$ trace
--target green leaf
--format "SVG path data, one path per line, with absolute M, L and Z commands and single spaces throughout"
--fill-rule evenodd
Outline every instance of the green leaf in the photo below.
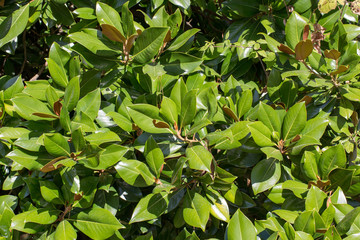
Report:
M 16 93 L 20 93 L 24 88 L 24 85 L 22 80 L 21 75 L 10 78 L 2 85 L 2 89 L 5 89 L 4 94 L 4 99 L 10 99 L 15 96 Z
M 170 2 L 177 6 L 178 6 L 184 9 L 188 9 L 189 8 L 191 3 L 190 0 L 170 0 Z
M 18 198 L 16 196 L 10 195 L 3 195 L 1 196 L 0 197 L 0 202 L 5 204 L 11 208 L 13 210 L 15 210 L 17 206 Z
M 322 154 L 319 161 L 319 169 L 321 174 L 321 178 L 323 179 L 327 179 L 330 172 L 332 170 L 337 167 L 344 168 L 346 165 L 346 155 L 343 147 L 340 143 L 338 145 L 330 147 L 324 152 Z
M 314 210 L 310 211 L 305 211 L 300 214 L 296 219 L 294 225 L 295 230 L 298 231 L 302 231 L 310 234 L 311 235 L 315 234 L 315 232 L 319 229 L 323 230 L 325 227 L 324 223 L 319 213 Z
M 271 106 L 267 105 L 262 102 L 260 102 L 258 112 L 258 119 L 272 132 L 276 132 L 281 133 L 281 122 L 279 116 L 276 112 Z
M 85 113 L 88 117 L 93 120 L 97 117 L 99 109 L 100 109 L 101 100 L 100 89 L 98 88 L 91 92 L 90 92 L 87 94 L 77 102 L 76 108 L 76 112 L 79 114 L 81 112 Z
M 266 159 L 257 163 L 253 169 L 251 173 L 251 178 L 252 188 L 255 194 L 265 191 L 271 188 L 279 181 L 281 174 L 281 166 L 278 160 L 272 159 Z
M 135 222 L 140 222 L 155 219 L 162 215 L 166 210 L 169 204 L 168 193 L 164 192 L 158 192 L 160 193 L 153 194 L 149 194 L 145 197 L 141 199 L 135 208 L 130 221 L 129 223 L 131 224 Z
M 163 44 L 165 37 L 169 29 L 166 27 L 151 27 L 146 29 L 145 29 L 137 39 L 134 47 L 133 58 L 134 61 L 140 63 L 145 63 L 150 61 L 158 53 L 160 49 Z
M 228 240 L 256 240 L 257 238 L 257 233 L 255 228 L 251 221 L 238 209 L 232 217 L 226 229 L 225 239 Z
M 211 172 L 211 167 L 213 155 L 201 145 L 194 145 L 196 146 L 188 147 L 186 150 L 186 156 L 187 156 L 189 160 L 189 164 L 190 168 L 198 170 L 204 170 L 208 172 Z
M 24 31 L 27 25 L 29 16 L 29 4 L 25 4 L 27 5 L 21 7 L 17 10 L 12 12 L 11 15 L 7 16 L 5 20 L 0 24 L 0 47 L 4 46 L 7 43 L 11 41 L 20 34 Z
M 264 147 L 260 149 L 262 150 L 261 151 L 266 154 L 267 158 L 274 158 L 281 161 L 283 160 L 283 158 L 282 154 L 279 149 L 277 149 L 273 147 Z
M 40 209 L 36 209 L 34 210 L 26 211 L 22 213 L 15 215 L 12 219 L 11 225 L 11 229 L 13 229 L 31 234 L 33 234 L 37 232 L 43 228 L 42 224 L 43 225 L 46 225 L 54 223 L 57 219 L 60 212 L 59 210 Z
M 122 161 L 118 163 L 115 167 L 116 170 L 122 179 L 129 184 L 133 186 L 140 187 L 144 187 L 152 185 L 155 181 L 155 179 L 146 165 L 146 164 L 136 160 L 122 160 Z
M 79 100 L 80 94 L 80 79 L 79 77 L 75 77 L 71 79 L 68 85 L 65 90 L 64 99 L 64 105 L 66 105 L 68 111 L 72 111 L 77 104 Z
M 356 101 L 354 102 L 360 101 L 360 89 L 348 87 L 349 88 L 340 88 L 340 89 L 342 96 L 346 98 L 351 101 Z
M 232 10 L 230 11 L 234 11 L 238 16 L 243 17 L 251 17 L 256 14 L 259 13 L 259 2 L 255 1 L 239 0 L 232 0 L 228 1 L 225 1 L 227 2 L 223 4 Z
M 24 167 L 32 171 L 36 170 L 40 170 L 42 167 L 53 159 L 50 155 L 43 153 L 36 152 L 36 153 L 29 152 L 24 150 L 16 149 L 6 155 L 6 157 L 10 159 Z
M 76 221 L 74 223 L 75 227 L 85 234 L 91 238 L 96 239 L 106 239 L 110 237 L 119 229 L 124 227 L 117 219 L 116 217 L 112 215 L 109 211 L 101 208 L 95 208 L 80 212 L 76 217 Z
M 64 220 L 60 222 L 57 227 L 54 235 L 55 239 L 72 240 L 76 240 L 77 238 L 77 234 L 75 230 L 71 224 L 66 220 Z
M 180 120 L 180 129 L 189 124 L 194 120 L 196 113 L 196 100 L 197 90 L 192 90 L 188 92 L 187 92 L 185 96 L 182 101 L 181 105 Z
M 238 101 L 237 102 L 237 111 L 238 117 L 239 119 L 248 112 L 251 108 L 253 99 L 253 95 L 251 90 L 247 90 L 243 92 L 242 92 L 240 97 Z
M 210 212 L 210 203 L 203 197 L 198 193 L 194 191 L 187 190 L 184 201 L 183 206 L 183 217 L 186 223 L 190 225 L 191 226 L 201 228 L 205 233 L 206 224 L 207 224 Z
M 136 32 L 133 21 L 133 16 L 131 12 L 128 7 L 129 2 L 126 2 L 122 7 L 122 14 L 121 16 L 123 29 L 125 34 L 125 37 L 128 38 L 131 36 L 136 33 Z
M 128 150 L 129 149 L 124 146 L 119 145 L 115 144 L 113 144 L 108 146 L 105 149 L 100 151 L 97 155 L 92 157 L 88 157 L 87 160 L 89 160 L 86 164 L 87 167 L 96 170 L 104 170 L 110 168 L 121 160 Z
M 162 120 L 159 115 L 160 110 L 156 107 L 148 104 L 135 104 L 127 107 L 129 113 L 135 124 L 145 131 L 151 133 L 167 133 L 172 132 L 167 128 L 159 128 L 155 127 L 154 122 L 158 121 L 162 121 Z
M 89 176 L 82 178 L 80 181 L 80 185 L 81 199 L 73 204 L 74 207 L 78 205 L 79 207 L 84 208 L 90 208 L 93 203 L 94 198 L 97 190 L 97 186 L 99 181 L 99 178 L 94 176 Z M 76 179 L 77 178 L 73 179 L 76 180 Z
M 67 86 L 68 82 L 68 78 L 65 70 L 63 66 L 59 65 L 53 60 L 54 59 L 48 58 L 45 60 L 47 61 L 50 74 L 55 82 L 55 83 L 64 88 Z
M 320 139 L 324 133 L 327 126 L 329 122 L 330 121 L 324 118 L 313 118 L 306 122 L 306 124 L 304 128 L 301 132 L 301 135 L 306 136 L 310 136 L 316 139 Z
M 99 146 L 100 145 L 104 143 L 115 142 L 120 142 L 121 140 L 119 136 L 118 135 L 107 128 L 102 128 L 104 129 L 100 129 L 94 133 L 91 134 L 86 136 L 85 139 L 91 144 Z M 116 146 L 115 144 L 111 146 Z
M 16 96 L 16 97 L 12 99 L 14 106 L 15 111 L 23 118 L 27 120 L 45 120 L 52 121 L 58 117 L 52 113 L 49 109 L 46 104 L 32 97 L 28 96 L 22 96 L 24 95 L 20 96 Z M 34 115 L 34 113 L 40 113 L 45 115 Z
M 176 82 L 172 90 L 170 95 L 170 99 L 176 104 L 177 108 L 177 113 L 180 113 L 181 111 L 181 105 L 184 98 L 188 90 L 183 79 L 184 78 L 179 78 Z
M 52 155 L 56 157 L 63 156 L 70 156 L 70 149 L 69 145 L 67 141 L 61 134 L 57 133 L 53 134 L 48 134 L 44 136 L 44 144 L 47 151 Z
M 116 49 L 114 45 L 111 45 L 111 43 L 108 39 L 107 41 L 103 38 L 101 33 L 94 29 L 88 29 L 90 30 L 79 32 L 75 32 L 68 35 L 69 38 L 76 42 L 77 42 L 90 51 L 95 54 L 98 55 L 106 57 L 112 57 L 116 56 L 120 54 L 120 50 Z
M 114 27 L 123 35 L 124 35 L 124 31 L 123 31 L 121 19 L 119 13 L 114 9 L 108 5 L 104 3 L 100 2 L 97 2 L 96 5 L 96 13 L 97 19 L 100 25 L 103 24 L 108 24 Z
M 291 180 L 287 180 L 282 184 L 282 188 L 285 189 L 291 190 L 296 197 L 300 198 L 304 198 L 304 192 L 305 194 L 308 190 L 308 188 L 307 184 L 297 181 Z
M 131 120 L 119 113 L 115 112 L 110 112 L 106 115 L 109 116 L 110 116 L 117 125 L 122 129 L 128 132 L 130 132 L 134 129 L 132 129 L 132 124 Z
M 306 150 L 302 156 L 301 163 L 300 167 L 301 166 L 302 171 L 305 175 L 305 176 L 309 178 L 309 179 L 316 180 L 319 175 L 318 170 L 317 160 L 315 154 L 311 152 L 307 151 Z
M 266 126 L 261 122 L 257 121 L 248 125 L 249 130 L 250 128 L 251 135 L 257 145 L 261 147 L 270 147 L 275 145 L 275 144 L 272 140 L 272 134 L 268 127 Z
M 302 33 L 304 28 L 307 23 L 307 20 L 296 12 L 297 11 L 293 11 L 291 15 L 287 21 L 285 28 L 285 32 L 286 40 L 287 44 L 290 48 L 295 49 L 295 47 L 302 38 L 301 39 Z
M 192 37 L 198 32 L 201 30 L 194 28 L 191 29 L 186 31 L 179 36 L 172 42 L 170 46 L 167 50 L 172 51 L 178 50 L 180 48 Z
M 199 58 L 185 53 L 172 52 L 172 53 L 167 54 L 160 58 L 160 63 L 163 65 L 166 72 L 171 75 L 176 75 L 187 74 L 191 73 L 197 69 L 203 61 Z
M 42 197 L 48 202 L 50 202 L 56 204 L 64 204 L 64 202 L 62 198 L 60 190 L 58 188 L 54 182 L 48 181 L 40 181 L 40 189 Z
M 346 169 L 339 168 L 332 170 L 328 176 L 328 177 L 331 182 L 331 189 L 335 189 L 339 187 L 341 187 L 341 189 L 347 192 L 351 186 L 352 184 L 354 172 L 354 169 Z
M 358 207 L 346 214 L 346 215 L 338 224 L 336 227 L 336 228 L 341 235 L 346 234 L 350 229 L 353 224 L 354 226 L 355 219 L 359 216 L 360 212 L 360 207 Z
M 178 116 L 177 107 L 174 101 L 169 98 L 165 97 L 163 97 L 163 99 L 161 103 L 160 113 L 161 115 L 166 121 L 171 123 L 174 124 L 178 122 Z
M 164 161 L 164 156 L 161 150 L 156 142 L 151 135 L 150 138 L 146 141 L 144 153 L 146 160 L 150 168 L 155 174 L 157 177 L 158 178 L 159 178 L 161 169 L 163 165 Z
M 305 202 L 305 210 L 307 211 L 314 210 L 319 212 L 324 203 L 324 201 L 327 197 L 326 193 L 325 193 L 321 190 L 318 188 L 314 186 L 312 186 L 308 192 Z
M 307 118 L 306 107 L 304 102 L 300 102 L 291 107 L 287 112 L 285 116 L 282 128 L 282 137 L 285 142 L 287 139 L 291 139 L 301 132 L 304 128 L 305 127 Z
M 212 215 L 220 220 L 227 222 L 230 220 L 229 209 L 228 205 L 224 197 L 223 197 L 216 191 L 211 188 L 207 188 L 206 191 L 206 195 L 209 200 L 210 200 L 211 206 L 210 212 L 211 214 Z

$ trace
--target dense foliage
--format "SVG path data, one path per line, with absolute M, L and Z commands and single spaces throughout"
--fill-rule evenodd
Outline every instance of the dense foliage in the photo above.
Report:
M 359 26 L 360 1 L 332 0 L 129 0 L 31 0 L 0 0 L 0 120 L 0 239 L 138 239 L 227 239 L 231 240 L 278 239 L 290 240 L 311 239 L 360 239 L 360 167 L 359 163 L 360 63 Z

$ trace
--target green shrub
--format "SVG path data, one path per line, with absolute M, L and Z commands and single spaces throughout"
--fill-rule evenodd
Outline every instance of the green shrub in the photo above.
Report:
M 311 239 L 358 239 L 360 235 L 359 103 L 360 99 L 359 1 L 313 0 L 230 0 L 226 1 L 186 0 L 105 0 L 101 2 L 73 0 L 31 1 L 1 0 L 0 5 L 0 52 L 1 56 L 0 99 L 0 239 L 195 239 L 282 239 L 286 240 Z

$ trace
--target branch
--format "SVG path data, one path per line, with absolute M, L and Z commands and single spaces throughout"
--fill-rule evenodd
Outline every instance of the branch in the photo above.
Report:
M 46 61 L 45 64 L 40 68 L 39 72 L 32 77 L 29 81 L 33 81 L 37 80 L 45 69 L 48 64 L 47 63 Z
M 22 37 L 24 52 L 24 58 L 20 71 L 19 75 L 20 73 L 21 75 L 25 67 L 25 65 L 27 61 L 27 56 L 26 41 L 26 31 L 27 33 L 26 29 L 23 33 L 23 39 Z

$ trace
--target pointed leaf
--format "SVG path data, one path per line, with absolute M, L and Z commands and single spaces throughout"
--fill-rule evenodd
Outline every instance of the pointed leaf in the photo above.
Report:
M 141 199 L 135 208 L 130 221 L 130 224 L 136 222 L 140 222 L 155 219 L 162 215 L 166 210 L 168 206 L 169 201 L 168 198 L 168 193 L 166 192 L 162 192 L 154 194 L 149 194 L 145 197 Z
M 254 226 L 250 220 L 238 209 L 232 217 L 227 227 L 226 232 L 225 239 L 228 240 L 255 240 L 257 239 L 257 235 L 256 230 Z
M 198 170 L 204 170 L 208 172 L 211 172 L 211 168 L 212 160 L 213 157 L 211 153 L 205 149 L 202 145 L 194 145 L 196 146 L 188 147 L 186 150 L 186 156 L 187 156 L 189 160 L 189 164 L 190 168 Z
M 252 188 L 255 194 L 265 191 L 271 188 L 279 181 L 281 174 L 281 167 L 279 161 L 274 159 L 265 159 L 256 164 L 251 173 L 251 178 Z
M 205 233 L 206 224 L 207 224 L 210 212 L 210 203 L 203 197 L 198 193 L 193 191 L 187 190 L 184 201 L 183 206 L 183 217 L 186 223 L 190 225 L 191 226 L 201 228 Z
M 74 223 L 75 227 L 85 234 L 91 238 L 96 239 L 106 239 L 110 237 L 119 229 L 124 227 L 117 219 L 116 217 L 112 215 L 109 211 L 101 208 L 94 208 L 89 210 L 80 212 L 77 216 Z

